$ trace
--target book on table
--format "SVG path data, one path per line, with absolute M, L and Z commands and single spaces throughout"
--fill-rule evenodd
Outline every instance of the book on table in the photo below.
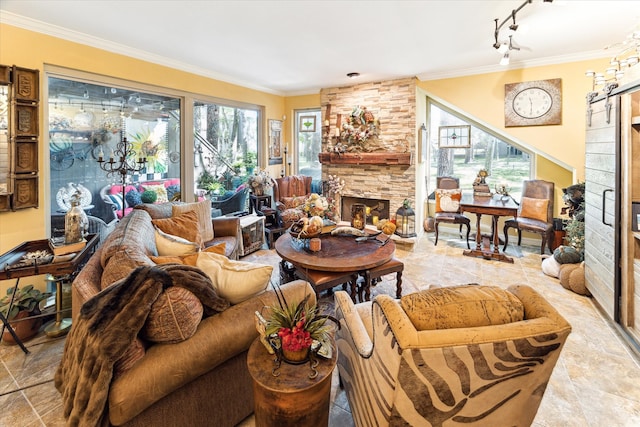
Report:
M 50 248 L 54 255 L 64 255 L 81 251 L 85 247 L 87 243 L 86 239 L 81 240 L 81 241 L 68 244 L 65 243 L 64 238 L 49 238 L 49 244 Z

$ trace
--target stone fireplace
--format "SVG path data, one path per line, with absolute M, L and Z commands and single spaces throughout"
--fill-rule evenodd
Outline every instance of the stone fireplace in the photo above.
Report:
M 379 219 L 392 218 L 405 199 L 410 200 L 412 206 L 416 206 L 416 166 L 417 136 L 416 117 L 417 103 L 416 99 L 417 89 L 415 77 L 389 81 L 365 83 L 353 86 L 323 89 L 320 94 L 324 126 L 323 133 L 326 137 L 323 141 L 323 150 L 326 154 L 322 160 L 323 181 L 327 179 L 328 175 L 336 176 L 345 181 L 340 210 L 342 220 L 349 221 L 351 217 L 351 205 L 358 199 L 373 210 L 380 203 L 384 203 L 384 210 L 379 212 Z M 344 155 L 329 155 L 328 148 L 335 140 L 336 129 L 343 118 L 348 116 L 355 106 L 367 107 L 379 122 L 379 141 L 374 152 L 370 153 L 356 152 L 349 152 Z M 371 223 L 372 218 L 367 219 Z

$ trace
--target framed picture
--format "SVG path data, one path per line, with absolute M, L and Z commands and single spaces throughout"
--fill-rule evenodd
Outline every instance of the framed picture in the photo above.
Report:
M 269 163 L 270 165 L 282 163 L 282 121 L 278 120 L 268 120 L 269 132 Z
M 471 144 L 470 135 L 470 125 L 460 125 L 456 126 L 439 126 L 438 144 L 439 148 L 470 148 Z
M 316 117 L 314 116 L 300 116 L 299 119 L 299 132 L 315 132 L 316 130 Z

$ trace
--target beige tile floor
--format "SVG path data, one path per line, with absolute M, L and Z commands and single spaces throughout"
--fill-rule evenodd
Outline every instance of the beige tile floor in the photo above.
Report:
M 403 281 L 403 295 L 422 289 L 432 284 L 449 285 L 468 283 L 492 284 L 504 287 L 514 284 L 528 284 L 543 294 L 571 324 L 573 328 L 553 374 L 533 425 L 537 427 L 565 426 L 596 427 L 640 426 L 640 364 L 610 324 L 595 307 L 590 298 L 580 296 L 562 288 L 557 280 L 544 275 L 540 268 L 539 246 L 508 247 L 507 253 L 515 258 L 514 265 L 461 256 L 464 244 L 454 235 L 442 231 L 438 247 L 433 245 L 433 234 L 425 234 L 412 248 L 398 246 L 397 256 L 405 262 Z M 31 354 L 25 355 L 15 346 L 0 345 L 0 426 L 63 426 L 59 395 L 50 381 L 61 357 L 65 338 L 52 340 L 45 337 L 38 337 L 28 342 Z M 337 376 L 334 372 L 329 426 L 341 427 L 353 425 L 345 393 L 337 385 Z M 243 258 L 252 261 L 276 264 L 279 259 L 274 251 L 262 250 Z M 395 294 L 393 275 L 371 289 L 373 297 L 379 293 Z M 242 423 L 243 427 L 253 426 L 255 421 L 251 417 Z M 21 391 L 10 393 L 14 389 L 35 385 Z M 330 303 L 326 296 L 320 301 Z

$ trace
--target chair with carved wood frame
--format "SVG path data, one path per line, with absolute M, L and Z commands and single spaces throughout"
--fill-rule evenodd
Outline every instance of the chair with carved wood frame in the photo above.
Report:
M 516 228 L 518 233 L 518 246 L 521 245 L 522 230 L 542 235 L 542 239 L 540 253 L 544 254 L 545 250 L 545 246 L 548 246 L 551 253 L 553 253 L 552 245 L 553 243 L 553 219 L 554 197 L 554 183 L 542 180 L 528 180 L 523 182 L 522 197 L 518 210 L 517 217 L 506 221 L 504 227 L 504 245 L 503 250 L 506 250 L 508 243 L 508 228 Z
M 459 178 L 453 177 L 437 177 L 436 202 L 435 225 L 435 245 L 437 245 L 439 236 L 439 223 L 443 222 L 446 223 L 459 224 L 459 228 L 460 238 L 462 238 L 462 226 L 466 225 L 467 228 L 466 239 L 468 249 L 470 249 L 469 241 L 470 227 L 470 219 L 460 212 L 459 206 L 457 212 L 447 212 L 442 210 L 439 203 L 439 190 L 455 190 L 460 188 L 459 183 Z

